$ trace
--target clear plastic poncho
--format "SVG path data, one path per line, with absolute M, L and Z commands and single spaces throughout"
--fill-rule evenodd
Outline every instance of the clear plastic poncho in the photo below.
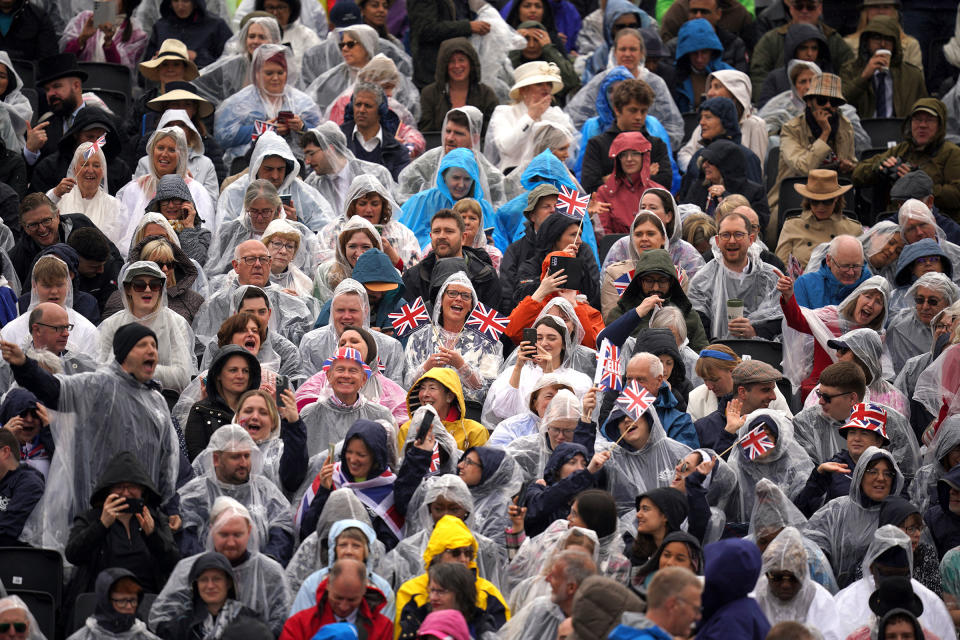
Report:
M 100 338 L 98 360 L 103 366 L 114 360 L 113 347 L 114 334 L 122 326 L 136 322 L 149 328 L 156 334 L 159 359 L 153 377 L 165 388 L 180 392 L 197 372 L 195 357 L 193 353 L 194 335 L 192 328 L 182 316 L 168 308 L 167 301 L 166 278 L 155 262 L 138 261 L 124 265 L 118 278 L 124 310 L 109 317 L 99 325 Z M 133 281 L 134 277 L 126 275 L 136 269 L 138 276 L 147 275 L 151 278 L 161 279 L 164 283 L 159 300 L 153 312 L 138 318 L 132 310 L 130 297 L 137 294 L 131 290 L 129 295 L 122 290 L 125 284 Z
M 194 463 L 195 469 L 205 469 L 206 473 L 199 475 L 178 489 L 182 513 L 183 530 L 194 529 L 197 539 L 205 540 L 209 533 L 210 514 L 215 500 L 221 496 L 234 498 L 247 509 L 257 534 L 260 551 L 264 550 L 270 541 L 270 530 L 276 528 L 286 531 L 293 535 L 293 525 L 290 504 L 276 484 L 263 474 L 263 457 L 260 449 L 243 426 L 236 424 L 227 424 L 219 428 L 213 433 L 205 450 L 199 454 Z M 229 484 L 218 479 L 213 461 L 213 453 L 233 453 L 250 452 L 250 471 L 248 481 L 241 484 Z
M 355 83 L 360 67 L 350 67 L 341 56 L 337 64 L 322 73 L 312 81 L 305 91 L 315 102 L 321 110 L 327 109 L 343 91 Z M 364 24 L 359 24 L 336 29 L 337 43 L 344 33 L 349 34 L 366 52 L 368 62 L 376 55 L 379 41 L 379 36 L 374 28 Z
M 236 94 L 249 83 L 249 70 L 251 63 L 251 56 L 247 52 L 245 44 L 248 32 L 253 25 L 258 25 L 266 31 L 268 43 L 279 44 L 282 38 L 279 25 L 273 16 L 258 16 L 250 19 L 224 46 L 224 52 L 219 59 L 203 68 L 199 76 L 191 82 L 197 89 L 197 93 L 216 105 Z
M 205 155 L 205 147 L 201 134 L 188 114 L 182 109 L 168 109 L 161 114 L 157 129 L 169 126 L 182 126 L 174 123 L 180 123 L 190 131 L 184 131 L 188 139 L 188 156 L 187 165 L 190 177 L 203 184 L 215 202 L 219 198 L 220 185 L 213 161 Z M 149 173 L 150 156 L 143 156 L 139 160 L 134 172 L 135 178 Z
M 342 441 L 349 430 L 358 419 L 365 419 L 390 426 L 389 432 L 396 427 L 390 410 L 378 403 L 370 400 L 361 392 L 355 404 L 351 406 L 345 406 L 332 394 L 308 405 L 300 413 L 307 432 L 306 444 L 309 457 L 327 451 L 328 445 Z
M 126 249 L 127 255 L 145 236 L 144 231 L 147 225 L 155 224 L 165 228 L 165 237 L 172 243 L 183 249 L 177 233 L 162 214 L 155 212 L 148 212 L 143 214 L 136 226 L 130 239 L 130 244 Z M 194 258 L 190 259 L 197 271 L 197 276 L 190 288 L 206 298 L 209 293 L 209 281 L 203 268 Z
M 915 306 L 911 305 L 897 312 L 890 321 L 886 329 L 885 345 L 889 353 L 895 371 L 900 371 L 909 358 L 929 351 L 933 338 L 932 328 L 919 319 Z M 943 273 L 930 272 L 923 275 L 914 282 L 907 291 L 906 300 L 911 302 L 920 286 L 935 291 L 941 300 L 945 300 L 947 307 L 960 297 L 960 289 Z
M 583 338 L 586 332 L 572 304 L 564 298 L 557 296 L 546 302 L 534 322 L 546 315 L 552 315 L 569 322 L 573 325 L 573 333 L 570 337 L 570 344 L 567 348 L 567 355 L 564 366 L 584 374 L 592 379 L 597 365 L 597 351 L 582 344 Z M 517 352 L 515 349 L 502 365 L 504 371 L 515 363 L 517 358 Z M 624 362 L 629 358 L 624 358 Z
M 821 548 L 831 561 L 838 584 L 844 588 L 854 580 L 856 568 L 871 541 L 879 522 L 880 503 L 868 499 L 861 488 L 866 469 L 875 458 L 884 457 L 893 469 L 895 476 L 890 495 L 900 494 L 904 484 L 904 478 L 894 458 L 888 451 L 869 446 L 861 456 L 852 473 L 849 495 L 835 498 L 819 509 L 800 530 Z
M 42 632 L 35 618 L 24 601 L 18 595 L 6 595 L 4 591 L 3 597 L 0 597 L 0 614 L 10 610 L 18 609 L 25 612 L 28 624 L 28 631 L 23 637 L 27 640 L 47 640 L 45 636 Z
M 382 240 L 379 233 L 372 223 L 358 215 L 354 215 L 344 223 L 335 241 L 334 248 L 334 255 L 323 262 L 317 267 L 314 273 L 314 287 L 316 297 L 324 303 L 332 296 L 333 290 L 339 282 L 351 276 L 353 267 L 347 258 L 344 247 L 355 231 L 366 231 L 375 249 L 382 251 L 383 247 Z
M 429 476 L 422 481 L 411 500 L 404 528 L 405 536 L 396 547 L 387 553 L 376 569 L 376 573 L 386 579 L 396 592 L 404 582 L 426 572 L 423 556 L 435 524 L 428 507 L 439 497 L 459 505 L 469 513 L 464 522 L 478 543 L 478 554 L 476 559 L 479 575 L 499 587 L 502 583 L 501 572 L 508 562 L 505 546 L 477 533 L 473 514 L 476 510 L 470 491 L 459 476 L 449 474 Z
M 522 477 L 520 471 L 513 458 L 500 448 L 496 450 L 504 453 L 498 467 L 478 484 L 469 488 L 475 503 L 474 519 L 477 532 L 500 544 L 506 545 L 505 531 L 512 526 L 508 513 L 508 508 L 522 485 Z M 483 456 L 482 460 L 491 460 L 493 456 Z M 484 447 L 490 449 L 494 447 Z
M 382 53 L 376 53 L 357 74 L 357 81 L 364 80 L 380 86 L 386 92 L 386 86 L 393 87 L 387 97 L 388 107 L 397 116 L 401 123 L 413 129 L 417 129 L 417 122 L 420 116 L 420 95 L 411 78 L 412 72 L 402 74 L 393 58 Z M 342 125 L 344 119 L 344 111 L 351 100 L 355 83 L 348 86 L 324 110 L 324 118 Z M 383 48 L 383 42 L 389 47 L 400 48 L 386 40 L 381 37 L 378 41 L 378 49 Z M 406 56 L 401 48 L 398 54 Z
M 247 544 L 248 558 L 233 566 L 237 600 L 257 613 L 271 628 L 275 635 L 279 635 L 287 618 L 292 597 L 283 568 L 278 562 L 259 552 L 255 526 Z M 180 560 L 152 606 L 149 617 L 149 627 L 154 631 L 161 624 L 175 619 L 191 608 L 193 603 L 194 589 L 189 580 L 190 569 L 202 553 Z M 211 528 L 211 533 L 236 517 L 241 517 L 253 526 L 251 519 L 245 508 L 230 498 L 222 497 L 214 504 Z M 211 536 L 206 543 L 206 551 L 217 551 Z
M 328 33 L 327 17 L 323 9 L 323 5 L 315 6 L 310 3 L 303 3 L 297 23 L 323 37 Z M 244 17 L 255 10 L 255 0 L 241 0 L 237 5 L 232 17 L 225 15 L 221 15 L 236 31 Z
M 547 462 L 552 453 L 548 430 L 551 425 L 559 427 L 574 428 L 581 415 L 581 403 L 574 393 L 566 389 L 560 389 L 550 401 L 537 428 L 537 433 L 518 438 L 509 445 L 508 452 L 514 459 L 518 466 L 525 482 L 531 482 L 542 477 Z
M 472 304 L 474 309 L 478 301 L 477 293 L 465 272 L 459 271 L 449 276 L 439 289 L 433 305 L 431 323 L 416 330 L 409 336 L 405 350 L 404 385 L 408 389 L 426 372 L 424 365 L 429 356 L 436 352 L 440 344 L 459 352 L 466 364 L 457 372 L 461 379 L 465 398 L 482 405 L 490 385 L 497 376 L 503 360 L 503 344 L 465 325 L 456 333 L 444 329 L 441 321 L 442 301 L 447 288 L 455 284 L 469 289 L 472 295 Z
M 530 601 L 537 595 L 528 592 L 539 583 L 544 583 L 543 574 L 552 557 L 557 553 L 565 549 L 571 534 L 576 533 L 590 540 L 594 546 L 592 557 L 600 570 L 600 543 L 595 532 L 586 528 L 571 526 L 568 520 L 562 519 L 553 522 L 541 533 L 536 536 L 525 538 L 517 552 L 506 568 L 502 589 L 507 598 L 512 610 L 524 600 Z
M 508 449 L 513 442 L 522 437 L 537 434 L 541 418 L 531 407 L 533 394 L 548 386 L 557 385 L 565 385 L 567 389 L 572 391 L 572 386 L 565 382 L 560 376 L 552 373 L 546 374 L 536 381 L 526 397 L 523 412 L 512 416 L 504 420 L 495 427 L 485 446 L 496 446 Z
M 23 82 L 12 63 L 9 53 L 5 51 L 0 51 L 0 63 L 6 68 L 9 90 L 4 98 L 0 102 L 0 138 L 7 149 L 17 151 L 23 148 L 27 125 L 33 120 L 33 110 L 29 100 L 20 90 L 25 87 Z
M 232 264 L 235 248 L 244 241 L 254 239 L 262 239 L 262 235 L 253 229 L 249 215 L 245 211 L 240 218 L 224 222 L 214 235 L 205 269 L 213 280 L 219 275 L 232 273 L 233 268 Z M 285 219 L 285 213 L 281 212 L 278 218 L 284 220 L 299 231 L 301 238 L 300 246 L 291 263 L 306 274 L 312 272 L 314 267 L 316 242 L 314 234 L 302 223 Z
M 313 282 L 292 260 L 282 273 L 275 273 L 271 270 L 270 281 L 282 289 L 288 289 L 296 292 L 298 296 L 309 297 L 312 293 Z M 303 236 L 300 229 L 284 218 L 277 218 L 268 224 L 261 239 L 269 248 L 272 237 L 277 234 L 282 234 L 296 236 L 298 247 L 303 244 Z M 277 240 L 284 242 L 281 238 Z
M 411 425 L 419 425 L 428 412 L 431 416 L 431 431 L 435 437 L 438 448 L 439 461 L 434 472 L 440 475 L 448 474 L 457 475 L 457 465 L 463 453 L 459 448 L 454 437 L 447 429 L 431 405 L 422 405 L 415 409 L 410 418 L 411 428 L 407 428 L 406 437 L 399 452 L 401 465 L 408 449 L 413 446 L 417 435 L 417 430 Z M 408 511 L 420 506 L 411 501 Z
M 303 56 L 303 81 L 307 86 L 325 72 L 343 62 L 339 47 L 340 41 L 339 32 L 335 30 L 326 34 L 325 38 L 319 44 L 308 49 Z M 403 47 L 388 39 L 379 37 L 376 46 L 377 55 L 384 55 L 392 60 L 400 73 L 407 77 L 412 77 L 413 69 L 412 59 Z
M 334 324 L 332 312 L 327 325 L 310 331 L 304 335 L 299 346 L 304 369 L 309 372 L 321 371 L 323 363 L 338 347 L 340 335 Z M 378 359 L 384 368 L 383 374 L 403 387 L 404 351 L 400 342 L 379 332 L 371 332 L 377 344 Z M 368 296 L 364 287 L 356 281 L 346 277 L 336 288 L 331 299 L 331 307 L 340 295 L 357 295 L 361 302 L 361 327 L 370 330 L 370 308 Z
M 726 300 L 736 298 L 744 300 L 744 315 L 753 325 L 782 318 L 782 313 L 776 289 L 778 277 L 773 267 L 751 254 L 748 258 L 749 264 L 743 273 L 736 273 L 726 267 L 720 250 L 714 245 L 713 250 L 714 259 L 709 262 L 691 279 L 687 295 L 695 310 L 711 319 L 710 336 L 720 339 L 731 339 L 727 325 Z
M 922 201 L 915 199 L 908 199 L 898 210 L 898 220 L 904 242 L 906 242 L 906 236 L 904 232 L 910 220 L 919 220 L 931 225 L 936 229 L 936 241 L 955 267 L 953 275 L 955 282 L 960 281 L 960 274 L 955 266 L 960 264 L 960 246 L 948 241 L 945 232 L 939 227 L 931 210 Z
M 480 82 L 492 88 L 502 102 L 508 102 L 510 88 L 514 81 L 513 67 L 506 53 L 512 50 L 525 48 L 525 40 L 513 28 L 508 25 L 498 11 L 492 6 L 483 2 L 476 14 L 475 20 L 486 22 L 491 28 L 485 35 L 470 34 L 469 39 L 480 61 Z
M 937 483 L 949 469 L 945 468 L 947 455 L 952 450 L 960 446 L 960 416 L 953 415 L 945 419 L 932 441 L 927 448 L 923 466 L 918 469 L 909 488 L 911 502 L 916 505 L 920 513 L 925 513 L 928 507 L 938 503 L 937 490 Z
M 755 587 L 753 596 L 771 625 L 786 621 L 795 621 L 805 625 L 808 621 L 819 630 L 827 640 L 842 640 L 833 627 L 838 617 L 833 598 L 829 591 L 812 580 L 809 575 L 808 560 L 803 537 L 795 527 L 788 526 L 768 545 L 762 556 L 762 573 Z M 770 591 L 767 573 L 790 571 L 801 584 L 799 591 L 790 601 L 782 601 Z

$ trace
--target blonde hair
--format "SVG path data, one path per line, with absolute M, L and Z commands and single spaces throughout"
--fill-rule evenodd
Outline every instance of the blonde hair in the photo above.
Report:
M 166 239 L 158 238 L 158 239 L 150 241 L 141 249 L 140 256 L 142 260 L 154 261 L 158 258 L 165 261 L 174 262 L 175 258 L 171 244 Z M 167 276 L 168 286 L 174 286 L 176 283 L 176 277 L 172 268 L 170 272 Z
M 717 371 L 727 371 L 732 372 L 740 363 L 740 357 L 731 349 L 725 345 L 721 344 L 711 344 L 706 347 L 706 349 L 720 352 L 732 357 L 734 360 L 725 360 L 708 356 L 700 356 L 697 361 L 695 367 L 695 371 L 698 376 L 703 379 L 712 378 Z
M 64 261 L 54 255 L 48 254 L 39 258 L 35 264 L 32 271 L 32 280 L 46 286 L 53 286 L 69 280 L 70 276 L 68 267 Z
M 253 396 L 259 396 L 264 399 L 268 413 L 269 413 L 273 422 L 271 430 L 271 434 L 280 428 L 280 416 L 273 395 L 261 389 L 254 389 L 246 392 L 239 397 L 237 404 L 236 415 L 238 416 L 246 400 Z
M 744 206 L 749 207 L 751 206 L 749 200 L 744 196 L 740 194 L 732 194 L 723 198 L 722 202 L 717 206 L 715 214 L 717 222 L 718 221 L 730 213 L 732 213 L 737 207 Z

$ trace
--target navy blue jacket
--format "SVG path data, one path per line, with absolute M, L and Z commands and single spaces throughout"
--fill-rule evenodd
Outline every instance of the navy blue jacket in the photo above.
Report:
M 941 561 L 946 552 L 960 544 L 960 517 L 949 510 L 949 493 L 951 485 L 955 487 L 960 486 L 960 467 L 955 467 L 947 473 L 937 482 L 937 489 L 938 503 L 930 507 L 924 515 L 924 519 L 937 548 L 938 555 Z
M 732 538 L 718 541 L 708 545 L 704 548 L 705 564 L 704 576 L 705 584 L 702 597 L 703 613 L 696 636 L 696 640 L 764 640 L 769 632 L 770 624 L 756 601 L 747 595 L 754 587 L 761 573 L 762 563 L 761 553 L 755 544 L 743 539 Z
M 693 423 L 695 427 L 701 447 L 713 449 L 719 453 L 725 451 L 734 444 L 737 436 L 726 431 L 726 421 L 725 410 L 727 403 L 734 397 L 730 394 L 718 399 L 718 409 Z M 726 460 L 729 454 L 722 456 Z
M 569 514 L 571 502 L 581 491 L 597 487 L 599 471 L 595 474 L 585 469 L 576 471 L 563 479 L 558 479 L 560 468 L 577 455 L 583 456 L 588 465 L 591 458 L 585 446 L 576 443 L 564 442 L 557 446 L 546 463 L 543 475 L 546 486 L 534 482 L 528 486 L 524 504 L 527 508 L 524 524 L 526 535 L 531 538 L 542 532 L 553 522 L 558 519 L 564 519 Z
M 45 479 L 40 472 L 23 462 L 17 469 L 7 472 L 0 481 L 0 546 L 19 546 L 23 545 L 18 540 L 26 521 L 44 493 Z
M 850 477 L 841 473 L 828 473 L 820 474 L 815 466 L 804 487 L 794 500 L 795 504 L 808 518 L 825 503 L 835 498 L 849 495 Z M 847 465 L 851 472 L 856 465 L 847 449 L 843 449 L 825 462 L 835 462 Z

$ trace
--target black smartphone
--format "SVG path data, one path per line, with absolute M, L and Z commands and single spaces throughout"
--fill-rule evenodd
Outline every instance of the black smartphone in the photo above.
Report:
M 530 346 L 536 346 L 537 342 L 537 332 L 535 328 L 524 328 L 522 331 L 522 341 L 530 342 Z
M 425 412 L 417 430 L 416 440 L 422 443 L 425 439 L 431 428 L 432 428 L 433 412 L 429 411 Z
M 580 291 L 581 287 L 582 273 L 582 262 L 579 257 L 559 256 L 551 256 L 548 271 L 551 274 L 562 269 L 567 279 L 561 288 Z
M 529 485 L 529 483 L 524 483 L 521 488 L 517 495 L 515 496 L 516 500 L 516 506 L 523 509 L 524 505 L 526 496 Z
M 278 123 L 284 124 L 289 120 L 293 119 L 294 115 L 293 111 L 280 111 L 277 116 Z
M 126 498 L 126 509 L 129 513 L 133 514 L 137 514 L 142 513 L 145 504 L 142 499 L 134 498 Z
M 286 206 L 290 206 L 292 203 L 292 195 L 280 195 L 280 197 L 282 204 Z
M 279 375 L 277 376 L 276 393 L 276 403 L 278 407 L 283 407 L 282 394 L 289 386 L 289 381 L 287 376 Z

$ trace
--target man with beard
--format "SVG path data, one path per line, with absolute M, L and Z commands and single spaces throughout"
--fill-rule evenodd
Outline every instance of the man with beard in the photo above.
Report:
M 27 129 L 26 144 L 23 153 L 27 164 L 34 167 L 40 158 L 56 153 L 60 139 L 71 126 L 78 111 L 84 107 L 82 96 L 82 82 L 88 78 L 87 73 L 80 69 L 75 55 L 71 53 L 62 53 L 39 60 L 37 84 L 44 91 L 49 109 L 53 114 L 52 118 Z

